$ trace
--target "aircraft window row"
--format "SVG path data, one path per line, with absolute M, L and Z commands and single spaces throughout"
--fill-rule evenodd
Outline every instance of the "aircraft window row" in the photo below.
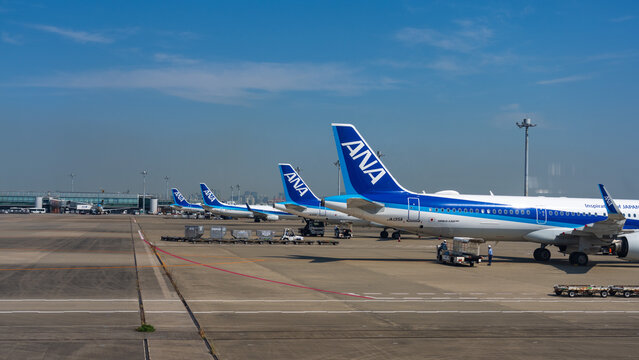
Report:
M 514 215 L 512 214 L 519 215 L 531 215 L 531 210 L 523 210 L 515 209 L 517 210 L 496 209 L 498 210 L 493 209 L 489 209 L 457 208 L 429 208 L 428 211 L 454 213 L 460 212 L 458 213 L 469 213 L 504 214 L 509 215 L 507 214 Z

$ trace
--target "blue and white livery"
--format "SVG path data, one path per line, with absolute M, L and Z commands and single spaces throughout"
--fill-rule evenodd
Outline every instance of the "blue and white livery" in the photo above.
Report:
M 329 223 L 343 223 L 359 225 L 370 225 L 370 222 L 341 212 L 326 208 L 319 199 L 290 164 L 280 163 L 279 168 L 282 180 L 286 202 L 282 202 L 274 204 L 276 208 L 286 211 L 304 218 L 328 222 Z
M 172 192 L 174 201 L 175 202 L 169 206 L 184 213 L 204 213 L 205 209 L 199 204 L 192 204 L 187 201 L 177 188 L 171 188 Z
M 602 184 L 600 188 L 603 199 L 530 197 L 479 195 L 462 195 L 455 191 L 446 191 L 430 194 L 412 192 L 402 187 L 393 177 L 353 125 L 347 124 L 332 124 L 347 195 L 325 198 L 325 205 L 330 208 L 383 225 L 419 234 L 446 237 L 466 237 L 481 238 L 488 241 L 525 241 L 539 243 L 540 247 L 534 251 L 534 258 L 539 261 L 548 261 L 551 255 L 547 245 L 557 246 L 560 252 L 569 254 L 571 264 L 584 265 L 588 264 L 588 254 L 598 253 L 604 245 L 615 249 L 618 256 L 627 260 L 639 260 L 639 200 L 613 200 Z
M 296 219 L 298 219 L 297 215 L 282 211 L 267 205 L 254 205 L 249 207 L 248 204 L 242 206 L 224 203 L 218 200 L 213 192 L 208 187 L 205 183 L 200 183 L 204 203 L 202 206 L 208 211 L 214 214 L 236 218 L 253 218 L 257 221 L 262 220 Z

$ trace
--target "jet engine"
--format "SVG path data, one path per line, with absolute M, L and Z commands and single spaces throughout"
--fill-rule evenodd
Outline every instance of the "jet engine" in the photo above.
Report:
M 271 221 L 275 221 L 279 220 L 279 216 L 277 215 L 270 214 L 266 215 L 266 220 Z
M 629 261 L 639 261 L 639 232 L 635 232 L 618 237 L 619 242 L 616 242 L 616 252 L 619 258 L 622 258 Z

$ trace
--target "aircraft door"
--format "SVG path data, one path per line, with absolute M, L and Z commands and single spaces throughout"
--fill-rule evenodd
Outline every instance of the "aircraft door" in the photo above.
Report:
M 321 201 L 320 201 L 318 209 L 318 215 L 321 216 L 326 216 L 326 209 L 323 205 Z
M 540 224 L 546 224 L 547 220 L 547 213 L 546 209 L 539 207 L 536 209 L 537 215 L 537 223 Z
M 408 198 L 408 217 L 407 221 L 419 221 L 420 219 L 420 203 L 419 198 L 417 198 L 411 197 L 413 198 Z

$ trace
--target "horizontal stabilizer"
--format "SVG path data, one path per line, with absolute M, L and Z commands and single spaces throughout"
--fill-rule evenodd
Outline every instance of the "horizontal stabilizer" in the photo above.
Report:
M 362 198 L 349 198 L 347 201 L 347 208 L 351 209 L 356 208 L 373 214 L 377 213 L 384 208 L 384 204 L 372 201 Z
M 283 205 L 286 207 L 284 208 L 300 212 L 306 211 L 307 207 L 295 204 L 287 203 Z

